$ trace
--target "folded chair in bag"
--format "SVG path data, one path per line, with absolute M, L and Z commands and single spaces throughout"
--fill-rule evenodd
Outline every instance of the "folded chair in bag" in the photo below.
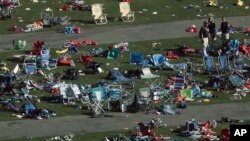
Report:
M 94 20 L 97 25 L 104 24 L 108 23 L 107 22 L 107 14 L 104 14 L 103 11 L 103 4 L 98 3 L 96 4 L 92 4 L 91 9 L 92 11 L 92 15 Z
M 218 55 L 218 62 L 219 66 L 218 71 L 221 73 L 226 72 L 230 70 L 229 61 L 229 60 L 228 56 L 224 55 L 220 55 L 219 57 Z
M 130 55 L 130 62 L 131 64 L 142 65 L 144 64 L 144 57 L 143 53 L 139 52 L 131 52 Z
M 130 3 L 128 2 L 120 2 L 119 6 L 120 8 L 121 17 L 123 22 L 133 22 L 135 18 L 134 15 L 135 12 L 133 11 L 131 11 L 130 7 Z
M 143 75 L 142 73 L 141 78 L 147 79 L 148 78 L 156 78 L 161 76 L 153 74 L 152 74 L 150 70 L 150 68 L 146 67 L 147 68 L 143 68 L 142 71 Z
M 203 57 L 204 68 L 205 72 L 212 73 L 216 72 L 216 67 L 214 65 L 213 57 L 211 56 L 207 56 Z

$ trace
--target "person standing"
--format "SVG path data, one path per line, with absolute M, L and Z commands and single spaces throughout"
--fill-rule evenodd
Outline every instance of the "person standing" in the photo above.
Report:
M 210 41 L 212 45 L 215 39 L 216 41 L 216 24 L 215 24 L 213 16 L 209 16 L 208 21 L 208 25 L 210 37 Z
M 229 23 L 227 22 L 225 17 L 222 17 L 221 28 L 221 35 L 222 45 L 224 45 L 229 39 Z
M 200 30 L 199 33 L 199 37 L 201 40 L 203 44 L 203 54 L 204 56 L 208 56 L 207 52 L 207 48 L 209 44 L 209 35 L 210 37 L 209 32 L 208 24 L 205 20 L 203 23 L 203 25 Z

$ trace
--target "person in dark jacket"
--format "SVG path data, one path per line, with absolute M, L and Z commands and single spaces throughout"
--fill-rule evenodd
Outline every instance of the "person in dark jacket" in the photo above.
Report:
M 221 36 L 222 44 L 223 44 L 228 41 L 226 40 L 229 40 L 229 31 L 230 27 L 229 29 L 229 23 L 227 22 L 225 17 L 222 17 L 221 28 L 220 26 L 221 30 Z
M 208 24 L 205 20 L 203 23 L 203 25 L 200 30 L 199 33 L 199 37 L 201 40 L 203 44 L 203 54 L 204 56 L 208 56 L 207 52 L 207 48 L 209 44 L 209 37 L 210 39 Z
M 215 24 L 213 16 L 209 16 L 208 21 L 208 25 L 210 37 L 210 42 L 213 43 L 213 42 L 216 38 L 216 24 Z

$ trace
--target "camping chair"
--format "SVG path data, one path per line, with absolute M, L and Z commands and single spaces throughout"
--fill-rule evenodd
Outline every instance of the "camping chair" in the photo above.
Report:
M 204 56 L 203 58 L 204 68 L 205 72 L 212 73 L 213 73 L 217 70 L 216 69 L 214 65 L 213 57 L 211 56 Z
M 239 50 L 240 42 L 239 40 L 235 39 L 234 40 L 230 40 L 229 43 L 229 51 L 231 55 L 235 55 L 238 50 Z
M 142 71 L 143 74 L 141 76 L 142 80 L 144 77 L 144 79 L 151 78 L 156 78 L 161 76 L 153 74 L 152 74 L 150 70 L 150 68 L 146 67 L 147 68 L 143 68 Z
M 18 41 L 13 40 L 13 50 L 16 51 L 21 51 L 26 49 L 26 46 L 27 44 L 25 40 L 16 40 Z
M 164 65 L 165 67 L 165 61 L 166 63 L 165 59 L 166 60 L 165 56 L 161 54 L 155 54 L 151 55 L 144 63 L 144 66 L 154 66 L 160 68 L 161 70 Z
M 234 87 L 239 88 L 243 88 L 243 87 L 246 82 L 246 80 L 242 77 L 241 76 L 236 74 L 233 74 L 229 76 L 229 80 Z
M 130 62 L 131 64 L 142 65 L 144 64 L 144 57 L 143 53 L 139 52 L 131 52 L 130 55 Z
M 224 55 L 220 55 L 219 57 L 218 55 L 218 61 L 219 67 L 218 71 L 221 73 L 226 72 L 230 70 L 229 61 L 229 60 L 228 56 Z
M 120 2 L 119 6 L 120 8 L 121 17 L 123 22 L 133 22 L 135 18 L 134 15 L 135 12 L 133 11 L 131 11 L 130 7 L 130 3 L 128 2 Z
M 151 96 L 150 89 L 148 88 L 141 88 L 139 89 L 140 97 L 140 101 L 143 103 L 141 104 L 145 106 L 142 108 L 145 108 L 141 110 L 145 111 L 148 111 L 150 107 L 149 108 L 151 101 L 152 103 L 152 97 Z
M 36 58 L 32 57 L 30 58 L 28 58 L 24 59 L 23 67 L 26 74 L 32 74 L 30 75 L 35 74 L 37 73 L 37 71 Z
M 66 105 L 74 105 L 75 103 L 75 98 L 76 100 L 74 93 L 70 84 L 59 84 L 60 95 L 62 96 L 63 100 L 63 104 Z
M 103 11 L 103 4 L 96 3 L 98 4 L 92 4 L 91 8 L 92 12 L 92 15 L 96 24 L 98 25 L 102 24 L 106 24 L 107 22 L 107 14 L 104 14 Z
M 91 97 L 89 98 L 91 101 L 91 107 L 94 113 L 92 113 L 94 114 L 92 115 L 99 116 L 103 115 L 105 111 L 103 107 L 104 107 L 105 104 L 108 104 L 108 99 L 106 91 L 105 93 L 105 88 L 103 87 L 96 87 L 91 89 L 91 94 L 89 96 Z M 108 108 L 109 110 L 109 107 Z

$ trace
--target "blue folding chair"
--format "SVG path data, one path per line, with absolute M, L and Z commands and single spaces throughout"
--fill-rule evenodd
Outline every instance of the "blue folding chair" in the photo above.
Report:
M 234 75 L 230 75 L 229 78 L 229 80 L 234 87 L 238 88 L 242 88 L 246 82 L 246 80 L 238 75 L 232 74 Z
M 147 67 L 153 67 L 151 66 L 158 67 L 160 69 L 161 69 L 165 66 L 165 62 L 166 60 L 165 56 L 164 56 L 161 54 L 155 54 L 151 55 L 144 63 L 144 66 Z
M 27 63 L 25 64 L 24 65 L 24 69 L 26 74 L 32 74 L 30 75 L 35 74 L 37 73 L 37 67 L 35 63 Z
M 144 57 L 143 53 L 139 52 L 133 52 L 131 53 L 130 54 L 130 62 L 131 64 L 142 65 L 144 64 Z
M 231 70 L 230 69 L 229 63 L 229 59 L 228 56 L 224 55 L 219 55 L 221 56 L 218 56 L 219 72 L 223 73 L 221 72 L 224 72 Z
M 243 70 L 243 69 L 245 65 L 244 64 L 244 60 L 243 56 L 236 56 L 238 57 L 234 57 L 233 60 L 233 68 L 237 70 Z
M 216 69 L 214 65 L 213 57 L 211 56 L 204 56 L 203 59 L 204 65 L 204 69 L 206 72 L 213 73 L 217 70 Z
M 235 40 L 230 40 L 229 45 L 229 50 L 232 55 L 234 55 L 239 49 L 240 41 L 237 39 L 233 39 Z

